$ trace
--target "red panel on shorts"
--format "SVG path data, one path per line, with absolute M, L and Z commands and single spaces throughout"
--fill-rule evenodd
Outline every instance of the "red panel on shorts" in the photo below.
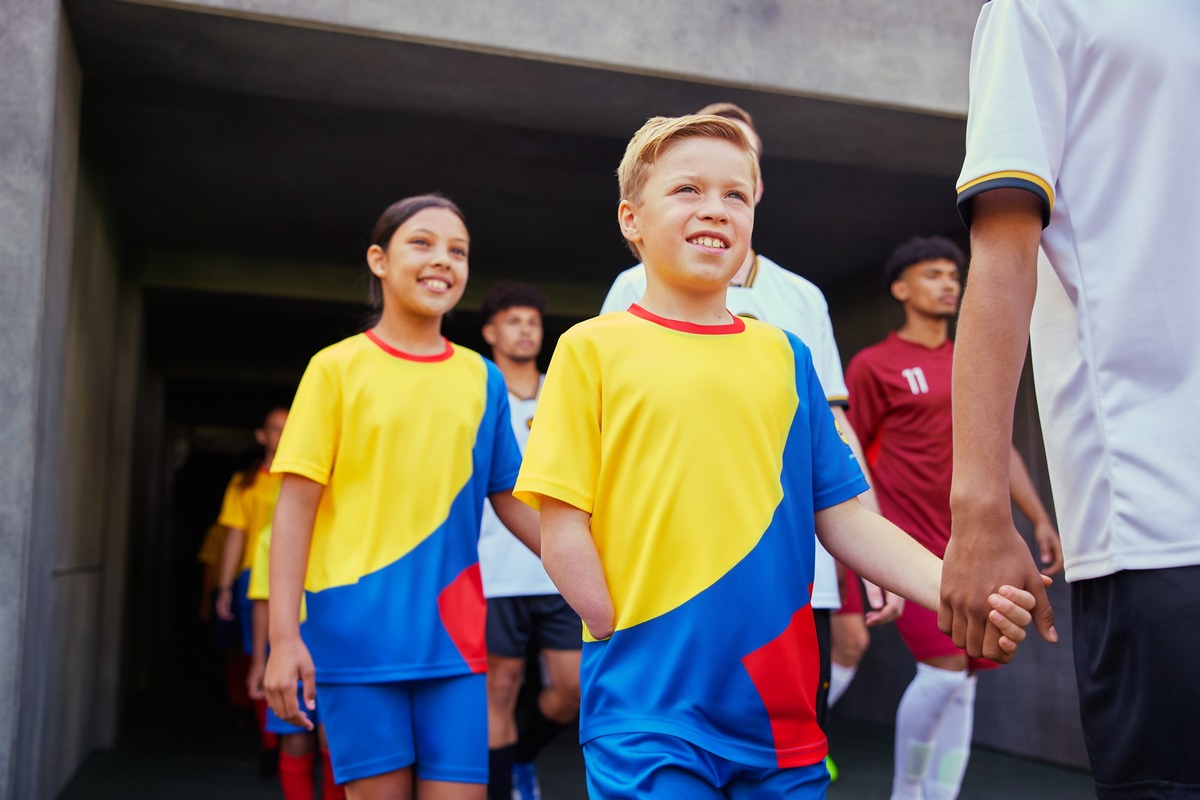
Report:
M 487 654 L 485 633 L 486 619 L 486 602 L 483 595 L 480 568 L 478 562 L 466 568 L 448 585 L 439 593 L 438 602 L 439 614 L 444 627 L 464 659 L 474 673 L 486 672 Z
M 741 659 L 767 709 L 780 768 L 807 766 L 821 761 L 827 755 L 827 742 L 816 721 L 815 701 L 819 674 L 819 660 L 815 627 L 811 606 L 806 606 L 795 613 L 788 627 L 775 639 Z

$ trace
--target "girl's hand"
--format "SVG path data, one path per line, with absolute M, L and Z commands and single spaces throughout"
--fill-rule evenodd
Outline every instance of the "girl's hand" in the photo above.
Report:
M 273 712 L 282 720 L 307 730 L 314 730 L 314 725 L 306 713 L 315 710 L 315 670 L 311 656 L 303 642 L 298 637 L 280 642 L 272 642 L 272 649 L 267 664 L 263 683 L 267 700 Z M 305 709 L 300 709 L 297 697 L 297 683 L 301 683 Z
M 264 699 L 265 693 L 263 686 L 263 682 L 265 671 L 265 664 L 260 658 L 256 657 L 252 659 L 248 671 L 246 681 L 248 694 L 251 699 L 255 700 Z

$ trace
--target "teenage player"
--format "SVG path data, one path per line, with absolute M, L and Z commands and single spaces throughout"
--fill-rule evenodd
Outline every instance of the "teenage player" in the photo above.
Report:
M 835 419 L 861 464 L 865 464 L 858 438 L 846 416 L 848 394 L 825 297 L 815 285 L 750 248 L 730 283 L 727 295 L 728 310 L 739 316 L 760 319 L 798 336 L 810 348 L 815 368 Z M 875 605 L 864 618 L 860 602 L 858 614 L 830 615 L 841 603 L 838 577 L 834 561 L 818 542 L 816 568 L 812 600 L 821 652 L 821 676 L 818 697 L 818 716 L 823 725 L 831 682 L 831 648 L 836 655 L 838 690 L 843 691 L 866 647 L 868 625 L 880 625 L 894 620 L 904 605 L 896 595 L 883 595 L 870 586 Z M 603 304 L 601 314 L 625 310 L 642 298 L 647 286 L 646 268 L 640 263 L 617 276 Z M 697 114 L 711 114 L 731 120 L 741 128 L 761 160 L 763 145 L 749 113 L 733 103 L 721 102 L 704 107 Z M 870 489 L 860 499 L 869 509 L 879 511 Z M 761 200 L 764 186 L 760 175 L 754 194 L 755 206 Z
M 264 685 L 273 710 L 286 722 L 312 729 L 306 710 L 319 694 L 321 715 L 327 729 L 335 778 L 351 799 L 412 797 L 484 800 L 487 780 L 486 612 L 478 566 L 478 539 L 485 496 L 506 526 L 536 551 L 538 543 L 537 519 L 510 495 L 520 461 L 502 375 L 489 360 L 442 337 L 442 319 L 461 297 L 468 277 L 469 236 L 461 210 L 442 195 L 423 195 L 396 202 L 377 221 L 367 253 L 373 296 L 382 300 L 381 315 L 373 328 L 318 352 L 305 371 L 272 470 L 284 477 L 273 527 L 270 575 L 270 653 Z M 298 632 L 302 591 L 308 614 L 304 639 Z M 297 702 L 296 682 L 303 681 L 303 706 Z
M 870 456 L 870 467 L 882 514 L 940 558 L 950 535 L 949 491 L 953 452 L 951 432 L 950 381 L 954 344 L 949 339 L 949 322 L 957 311 L 964 254 L 951 240 L 936 237 L 915 237 L 897 247 L 884 265 L 884 282 L 893 298 L 904 306 L 905 323 L 883 341 L 856 354 L 846 372 L 854 401 L 849 414 Z M 993 662 L 970 658 L 938 629 L 935 612 L 909 604 L 895 624 L 918 664 L 916 676 L 903 696 L 897 714 L 892 800 L 950 800 L 957 796 L 968 758 L 972 731 L 976 670 L 997 666 Z M 1010 447 L 1004 458 L 1012 483 L 1011 496 L 1032 523 L 1047 575 L 1062 568 L 1058 537 L 1017 453 Z
M 1051 481 L 1062 524 L 1067 578 L 1071 583 L 1076 673 L 1085 738 L 1099 797 L 1200 797 L 1200 767 L 1191 726 L 1178 712 L 1200 707 L 1195 631 L 1200 622 L 1200 429 L 1192 422 L 1200 395 L 1200 268 L 1200 204 L 1196 98 L 1200 96 L 1200 11 L 1195 3 L 1158 0 L 1130 4 L 1116 0 L 994 0 L 983 7 L 973 43 L 966 157 L 959 181 L 959 207 L 970 228 L 973 259 L 959 330 L 954 389 L 954 525 L 943 588 L 942 627 L 972 654 L 992 651 L 977 604 L 997 578 L 1031 586 L 1034 569 L 1013 531 L 996 461 L 1011 430 L 1016 389 L 1030 339 Z M 1040 592 L 1039 628 L 1049 632 L 1054 617 Z M 1039 243 L 1049 263 L 1038 267 Z
M 560 338 L 546 380 L 515 494 L 541 507 L 546 570 L 584 621 L 581 724 L 590 794 L 594 798 L 824 797 L 826 741 L 815 720 L 818 660 L 810 598 L 814 526 L 831 552 L 869 577 L 930 607 L 937 601 L 938 559 L 856 499 L 867 487 L 851 451 L 840 436 L 806 348 L 796 337 L 768 324 L 732 315 L 725 306 L 727 285 L 747 256 L 759 164 L 740 127 L 716 115 L 652 119 L 632 138 L 618 172 L 621 198 L 617 216 L 623 235 L 647 266 L 648 287 L 639 305 L 581 323 Z M 1005 589 L 994 597 L 1014 649 L 1023 635 L 1030 595 Z
M 537 557 L 506 529 L 486 503 L 478 548 L 484 593 L 488 601 L 487 632 L 488 654 L 489 800 L 510 800 L 515 787 L 521 800 L 533 800 L 540 794 L 533 763 L 537 755 L 579 711 L 580 619 L 562 598 Z M 528 438 L 544 377 L 538 370 L 537 360 L 542 344 L 545 297 L 535 286 L 504 281 L 492 287 L 482 301 L 483 336 L 507 385 L 513 432 L 522 450 Z M 535 644 L 548 679 L 519 734 L 514 716 L 531 642 Z
M 255 431 L 255 439 L 264 450 L 261 462 L 233 477 L 228 485 L 217 523 L 227 528 L 219 575 L 216 608 L 218 619 L 225 621 L 237 620 L 241 629 L 243 653 L 248 657 L 253 653 L 252 602 L 248 596 L 250 572 L 254 562 L 258 534 L 271 523 L 280 488 L 280 478 L 270 471 L 288 413 L 286 408 L 275 408 L 266 415 L 262 426 Z M 265 775 L 274 773 L 278 762 L 278 740 L 265 728 L 267 707 L 265 699 L 252 699 L 257 725 L 260 732 L 260 771 Z

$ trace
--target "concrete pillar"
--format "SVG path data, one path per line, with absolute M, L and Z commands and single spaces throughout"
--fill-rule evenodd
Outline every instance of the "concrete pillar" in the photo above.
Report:
M 48 642 L 44 634 L 51 615 L 49 592 L 54 543 L 58 454 L 58 420 L 66 297 L 78 148 L 79 71 L 58 0 L 6 0 L 0 15 L 0 205 L 0 407 L 0 529 L 0 673 L 0 795 L 27 798 L 45 797 L 53 790 L 45 785 L 40 768 Z

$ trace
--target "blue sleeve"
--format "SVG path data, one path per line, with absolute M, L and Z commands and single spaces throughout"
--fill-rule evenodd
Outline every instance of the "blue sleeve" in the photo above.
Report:
M 797 391 L 802 399 L 801 408 L 807 407 L 812 448 L 812 484 L 813 510 L 817 511 L 839 504 L 868 490 L 869 486 L 847 441 L 835 422 L 822 386 L 816 375 L 808 348 L 795 336 L 788 333 L 796 360 Z
M 487 370 L 487 385 L 488 401 L 480 437 L 490 438 L 492 455 L 487 483 L 487 493 L 511 490 L 516 482 L 522 459 L 519 447 L 512 429 L 511 416 L 507 389 L 502 374 L 494 363 L 485 359 Z

